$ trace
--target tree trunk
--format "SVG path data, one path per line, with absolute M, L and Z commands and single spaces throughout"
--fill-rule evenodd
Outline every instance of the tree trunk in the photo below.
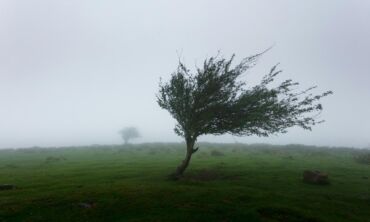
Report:
M 198 149 L 199 148 L 194 149 L 195 139 L 186 139 L 186 143 L 187 149 L 185 158 L 182 162 L 177 168 L 175 172 L 168 177 L 171 179 L 176 180 L 182 177 L 182 176 L 184 172 L 188 166 L 191 159 L 193 153 L 195 153 Z

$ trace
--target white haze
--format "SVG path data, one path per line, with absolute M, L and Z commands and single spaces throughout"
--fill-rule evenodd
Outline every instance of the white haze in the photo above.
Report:
M 285 144 L 290 143 L 317 145 L 366 147 L 370 144 L 370 121 L 368 116 L 370 112 L 370 1 L 329 0 L 325 1 L 298 1 L 194 0 L 183 1 L 167 0 L 148 1 L 46 0 L 1 0 L 0 5 L 0 147 L 58 146 L 100 144 L 115 144 L 123 142 L 117 132 L 124 126 L 137 126 L 143 136 L 137 142 L 182 141 L 173 131 L 175 122 L 165 110 L 161 110 L 157 104 L 155 95 L 160 77 L 167 80 L 176 67 L 179 55 L 191 69 L 209 56 L 215 55 L 220 50 L 223 56 L 237 55 L 237 59 L 259 52 L 273 45 L 273 49 L 263 56 L 258 65 L 243 78 L 251 85 L 256 82 L 278 62 L 283 70 L 279 80 L 291 78 L 301 83 L 303 88 L 313 85 L 319 85 L 317 93 L 331 89 L 335 94 L 322 100 L 324 110 L 321 117 L 327 121 L 310 131 L 292 127 L 287 134 L 263 138 L 256 137 L 210 136 L 201 137 L 199 141 Z

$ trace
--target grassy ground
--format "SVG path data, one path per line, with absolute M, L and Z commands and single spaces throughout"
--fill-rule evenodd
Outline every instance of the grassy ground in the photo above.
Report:
M 335 149 L 311 147 L 295 145 L 283 146 L 229 144 L 200 144 L 200 150 L 194 156 L 185 178 L 179 181 L 168 181 L 165 176 L 173 171 L 184 157 L 184 144 L 141 144 L 128 146 L 109 146 L 77 147 L 53 149 L 42 149 L 38 148 L 0 151 L 0 184 L 15 184 L 17 189 L 0 191 L 0 221 L 162 221 L 279 221 L 290 222 L 294 221 L 361 222 L 370 221 L 370 165 L 365 162 L 356 161 L 356 156 L 360 155 L 360 151 L 349 149 Z M 302 182 L 302 172 L 306 169 L 317 169 L 328 173 L 331 184 L 325 186 L 306 184 Z

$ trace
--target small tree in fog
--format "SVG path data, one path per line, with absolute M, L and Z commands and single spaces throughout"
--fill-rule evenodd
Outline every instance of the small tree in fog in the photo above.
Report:
M 246 87 L 246 83 L 240 80 L 240 76 L 256 64 L 257 60 L 263 53 L 256 55 L 244 58 L 239 64 L 233 66 L 234 55 L 229 59 L 220 58 L 216 56 L 205 60 L 202 66 L 196 70 L 195 74 L 191 74 L 188 68 L 180 61 L 177 70 L 173 73 L 169 82 L 163 83 L 161 80 L 157 101 L 160 107 L 167 110 L 177 122 L 174 130 L 176 134 L 184 137 L 186 144 L 186 157 L 173 174 L 171 178 L 179 178 L 183 173 L 189 164 L 191 157 L 198 149 L 193 147 L 199 136 L 208 134 L 219 135 L 228 133 L 236 136 L 248 135 L 267 136 L 277 133 L 287 133 L 286 129 L 293 126 L 298 126 L 309 131 L 316 124 L 322 122 L 316 118 L 322 109 L 322 105 L 317 101 L 333 92 L 328 91 L 318 95 L 312 95 L 311 91 L 315 86 L 302 91 L 297 91 L 298 83 L 288 79 L 274 87 L 270 85 L 280 72 L 275 65 L 269 73 L 263 77 L 260 83 L 252 87 Z
M 125 144 L 128 144 L 129 142 L 129 140 L 134 139 L 140 137 L 140 135 L 138 131 L 135 127 L 125 127 L 127 128 L 123 128 L 120 132 L 121 135 L 123 139 Z

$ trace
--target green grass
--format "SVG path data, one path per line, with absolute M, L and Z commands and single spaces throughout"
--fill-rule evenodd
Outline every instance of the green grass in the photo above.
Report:
M 126 146 L 100 146 L 47 149 L 36 148 L 0 151 L 0 184 L 15 184 L 17 189 L 0 191 L 0 221 L 153 221 L 278 221 L 291 222 L 296 221 L 351 222 L 356 221 L 363 222 L 370 221 L 370 165 L 358 162 L 355 157 L 365 152 L 347 148 L 333 149 L 297 145 L 283 146 L 231 144 L 200 144 L 200 150 L 194 156 L 184 179 L 177 181 L 166 180 L 166 176 L 173 171 L 183 158 L 185 149 L 183 144 L 142 144 Z M 328 173 L 331 184 L 326 186 L 306 184 L 302 182 L 302 172 L 307 169 L 320 170 Z M 91 203 L 91 207 L 83 208 L 80 203 Z M 224 155 L 211 155 L 219 151 Z

